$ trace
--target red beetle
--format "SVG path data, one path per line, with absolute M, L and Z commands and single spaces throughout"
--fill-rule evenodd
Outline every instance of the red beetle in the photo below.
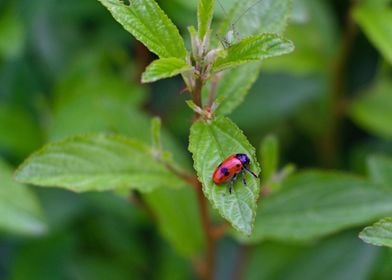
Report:
M 246 185 L 246 181 L 245 177 L 244 172 L 245 171 L 257 178 L 259 177 L 249 169 L 250 161 L 249 157 L 245 154 L 238 153 L 240 154 L 234 154 L 225 159 L 222 163 L 221 162 L 214 171 L 212 178 L 214 183 L 218 185 L 230 181 L 230 185 L 229 190 L 230 194 L 232 192 L 233 184 L 236 179 L 238 174 L 241 173 L 242 177 L 243 184 Z

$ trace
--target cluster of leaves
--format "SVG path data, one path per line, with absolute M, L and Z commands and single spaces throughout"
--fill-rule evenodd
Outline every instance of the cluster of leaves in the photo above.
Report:
M 263 275 L 267 279 L 273 276 L 288 279 L 303 278 L 305 268 L 314 261 L 314 271 L 305 270 L 309 279 L 314 279 L 340 258 L 342 253 L 351 252 L 347 259 L 354 259 L 353 263 L 343 262 L 345 275 L 364 275 L 370 270 L 378 251 L 360 244 L 347 235 L 322 241 L 317 249 L 294 245 L 289 250 L 280 243 L 271 243 L 266 241 L 302 243 L 316 240 L 334 233 L 379 221 L 363 230 L 358 236 L 366 242 L 391 247 L 392 233 L 391 222 L 392 204 L 391 179 L 392 158 L 372 154 L 367 161 L 368 176 L 361 178 L 347 173 L 318 170 L 301 171 L 292 176 L 294 169 L 289 163 L 281 168 L 278 139 L 273 136 L 266 137 L 260 145 L 258 154 L 240 129 L 227 115 L 234 119 L 241 127 L 267 131 L 270 127 L 288 117 L 294 117 L 297 126 L 317 141 L 328 123 L 329 109 L 322 106 L 328 97 L 321 94 L 315 96 L 314 92 L 322 92 L 332 73 L 327 72 L 337 46 L 336 32 L 322 1 L 298 1 L 294 6 L 291 24 L 287 25 L 290 13 L 290 1 L 265 0 L 261 3 L 262 9 L 254 9 L 236 23 L 236 31 L 243 36 L 224 48 L 216 40 L 212 29 L 215 0 L 198 0 L 197 29 L 189 28 L 192 53 L 188 51 L 178 29 L 154 0 L 134 0 L 127 4 L 119 0 L 99 0 L 120 24 L 159 58 L 151 63 L 142 75 L 142 82 L 151 82 L 181 74 L 193 99 L 187 103 L 199 116 L 190 129 L 189 150 L 193 155 L 193 163 L 205 195 L 223 218 L 230 222 L 235 230 L 229 233 L 240 242 L 254 245 L 249 264 L 248 278 L 260 279 L 259 260 L 266 260 Z M 0 163 L 0 207 L 5 214 L 0 219 L 0 227 L 12 233 L 42 235 L 48 231 L 42 212 L 34 194 L 24 183 L 50 187 L 60 187 L 77 192 L 110 190 L 120 196 L 126 196 L 133 190 L 140 192 L 144 202 L 153 213 L 162 234 L 180 254 L 190 257 L 198 256 L 206 247 L 196 197 L 189 182 L 179 175 L 192 173 L 187 155 L 165 129 L 161 132 L 159 119 L 151 119 L 139 109 L 145 95 L 142 89 L 136 86 L 132 88 L 107 68 L 103 72 L 83 54 L 75 70 L 58 85 L 52 119 L 47 132 L 52 142 L 30 156 L 17 170 L 16 177 L 21 183 L 12 182 L 11 167 Z M 374 85 L 349 103 L 347 114 L 358 126 L 382 139 L 391 140 L 391 96 L 392 80 L 389 73 L 392 54 L 389 27 L 392 23 L 388 0 L 368 1 L 357 5 L 352 12 L 353 18 L 385 59 Z M 17 156 L 24 156 L 42 143 L 44 137 L 35 133 L 39 128 L 24 111 L 0 106 L 0 148 L 13 150 Z M 247 187 L 237 182 L 231 196 L 224 187 L 214 185 L 210 177 L 216 166 L 229 155 L 239 152 L 247 153 L 251 158 L 253 171 L 262 175 L 261 198 L 259 180 L 249 177 Z M 263 91 L 244 100 L 262 70 L 260 60 L 268 71 L 288 69 L 297 75 L 307 76 L 301 80 L 278 76 L 275 86 L 261 82 Z M 252 5 L 254 1 L 233 1 L 227 16 L 216 29 L 218 34 L 230 32 L 232 21 L 240 16 L 244 7 Z M 16 39 L 23 33 L 20 26 L 6 16 L 0 26 L 14 26 L 9 42 L 17 40 L 15 49 L 0 43 L 0 54 L 13 56 L 24 44 Z M 297 51 L 289 55 L 264 61 L 268 57 L 276 56 L 293 51 L 292 43 L 280 36 L 287 27 L 286 36 L 295 42 Z M 314 259 L 321 254 L 336 256 L 328 264 Z M 311 40 L 322 30 L 324 41 Z M 107 203 L 112 198 L 102 196 L 96 202 Z M 305 108 L 310 117 L 298 114 L 299 108 Z M 74 240 L 59 236 L 67 244 L 75 244 Z M 111 228 L 106 219 L 101 228 Z M 365 264 L 361 257 L 363 253 L 369 256 Z M 191 1 L 175 0 L 185 6 Z M 310 101 L 312 109 L 302 105 Z M 105 267 L 102 258 L 95 261 Z M 286 83 L 282 95 L 280 85 Z M 202 88 L 200 92 L 197 84 L 201 81 Z M 278 98 L 287 100 L 279 104 Z M 216 216 L 216 223 L 223 222 Z M 120 237 L 119 247 L 124 239 Z M 17 131 L 13 127 L 24 128 Z
M 225 196 L 225 189 L 217 187 L 211 180 L 211 175 L 215 167 L 228 156 L 234 153 L 245 153 L 250 156 L 255 172 L 260 173 L 254 149 L 238 127 L 227 118 L 221 117 L 221 112 L 231 112 L 240 102 L 239 98 L 235 104 L 223 89 L 206 94 L 213 101 L 206 105 L 201 102 L 202 86 L 211 80 L 216 79 L 219 72 L 240 66 L 251 62 L 259 64 L 261 60 L 293 51 L 293 44 L 275 33 L 263 33 L 249 36 L 231 44 L 226 50 L 219 46 L 210 49 L 211 26 L 215 1 L 199 1 L 198 12 L 198 30 L 190 28 L 192 43 L 192 55 L 187 50 L 178 30 L 155 1 L 132 1 L 129 5 L 117 0 L 100 1 L 120 24 L 159 57 L 148 66 L 142 76 L 142 82 L 149 82 L 181 74 L 194 101 L 192 105 L 203 118 L 194 123 L 191 129 L 189 149 L 193 154 L 194 165 L 203 186 L 203 191 L 212 204 L 237 230 L 247 235 L 251 234 L 255 218 L 258 197 L 260 192 L 258 180 L 252 178 L 246 188 L 236 185 L 234 196 Z M 67 188 L 74 191 L 105 190 L 113 190 L 121 192 L 134 189 L 146 194 L 159 187 L 183 187 L 184 182 L 170 171 L 175 164 L 156 142 L 151 148 L 137 140 L 115 135 L 86 135 L 71 138 L 45 146 L 42 150 L 32 155 L 16 172 L 16 178 L 21 182 L 51 187 L 55 186 Z M 250 78 L 243 75 L 237 78 L 236 87 L 243 88 L 241 95 L 245 95 L 256 76 Z M 219 105 L 220 111 L 207 115 L 213 110 L 215 96 L 227 102 Z M 238 95 L 237 89 L 232 89 L 232 95 Z M 274 32 L 278 23 L 274 27 L 267 31 Z M 257 72 L 253 64 L 249 69 Z M 288 9 L 288 4 L 278 9 Z M 187 171 L 179 169 L 180 174 Z M 225 74 L 222 79 L 227 79 Z

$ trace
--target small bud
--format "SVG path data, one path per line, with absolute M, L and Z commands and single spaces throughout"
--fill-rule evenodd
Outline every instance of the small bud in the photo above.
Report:
M 186 100 L 188 101 L 185 101 L 188 106 L 195 112 L 200 115 L 203 115 L 203 109 L 198 106 L 191 100 Z
M 208 52 L 205 57 L 205 64 L 211 64 L 219 57 L 223 56 L 223 50 L 219 48 L 215 48 L 217 49 L 213 49 Z
M 202 46 L 201 46 L 203 50 L 203 56 L 205 52 L 209 47 L 210 41 L 210 32 L 208 32 L 203 38 L 202 42 Z
M 222 102 L 223 101 L 223 97 L 219 96 L 221 97 L 217 97 L 215 101 L 212 103 L 211 107 L 211 111 L 213 114 Z
M 199 39 L 198 35 L 194 27 L 192 26 L 188 28 L 190 35 L 191 39 L 192 51 L 193 57 L 196 61 L 199 59 L 198 55 L 201 43 Z

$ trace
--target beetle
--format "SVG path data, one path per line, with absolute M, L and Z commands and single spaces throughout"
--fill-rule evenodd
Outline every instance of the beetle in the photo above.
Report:
M 229 191 L 231 194 L 233 186 L 238 174 L 242 174 L 242 181 L 244 185 L 246 185 L 246 181 L 244 172 L 247 172 L 256 178 L 259 178 L 256 174 L 249 169 L 250 159 L 248 155 L 242 153 L 238 153 L 230 156 L 220 163 L 214 171 L 212 178 L 214 183 L 218 185 L 225 183 L 229 181 L 230 184 Z

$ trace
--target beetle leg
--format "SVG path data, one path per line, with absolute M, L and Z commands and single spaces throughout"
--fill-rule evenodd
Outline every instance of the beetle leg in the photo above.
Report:
M 243 171 L 241 171 L 242 177 L 242 181 L 245 186 L 247 185 L 246 179 L 245 176 L 245 172 Z
M 243 166 L 244 170 L 256 178 L 258 178 L 258 176 L 253 172 L 249 169 L 247 168 L 249 167 Z
M 232 188 L 233 190 L 234 183 L 237 177 L 238 173 L 234 175 L 230 180 L 229 193 L 231 194 L 232 192 Z

